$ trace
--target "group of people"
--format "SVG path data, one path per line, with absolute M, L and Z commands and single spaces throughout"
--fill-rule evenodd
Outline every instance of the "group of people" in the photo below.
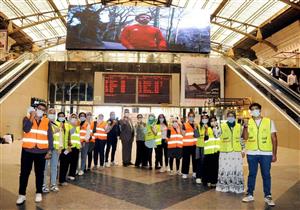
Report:
M 192 176 L 197 184 L 202 184 L 209 187 L 215 187 L 218 192 L 244 193 L 243 162 L 242 158 L 247 154 L 249 170 L 247 195 L 243 198 L 243 202 L 250 202 L 254 200 L 253 195 L 258 166 L 260 164 L 263 180 L 263 185 L 266 203 L 271 206 L 275 205 L 271 196 L 271 178 L 270 173 L 271 163 L 276 161 L 277 146 L 276 129 L 273 121 L 266 117 L 261 117 L 261 105 L 257 103 L 250 104 L 252 118 L 244 121 L 243 125 L 237 122 L 235 112 L 228 111 L 226 121 L 219 124 L 216 117 L 203 112 L 199 123 L 195 121 L 195 112 L 188 112 L 187 121 L 182 121 L 177 117 L 173 116 L 168 121 L 162 113 L 157 117 L 153 114 L 149 114 L 147 120 L 143 120 L 143 114 L 137 114 L 137 121 L 135 125 L 129 115 L 129 109 L 125 110 L 122 119 L 118 120 L 114 112 L 110 112 L 110 118 L 106 121 L 103 114 L 99 114 L 95 122 L 91 112 L 70 115 L 68 120 L 63 112 L 56 113 L 55 109 L 51 108 L 46 111 L 46 105 L 41 103 L 35 109 L 31 107 L 28 111 L 28 116 L 24 117 L 23 128 L 24 132 L 21 159 L 21 166 L 19 195 L 17 201 L 18 205 L 24 204 L 26 189 L 33 162 L 35 164 L 36 184 L 36 202 L 42 202 L 42 193 L 55 192 L 59 191 L 58 184 L 65 186 L 67 182 L 75 180 L 77 175 L 81 176 L 90 170 L 102 170 L 106 167 L 115 166 L 114 158 L 119 136 L 122 143 L 122 159 L 124 168 L 133 165 L 138 168 L 152 169 L 152 158 L 153 148 L 155 152 L 155 168 L 161 172 L 166 172 L 172 175 L 180 175 L 183 179 L 187 179 L 190 171 L 190 160 L 192 164 Z M 135 165 L 131 161 L 131 153 L 134 136 L 136 140 L 136 156 Z M 50 186 L 47 182 L 47 175 L 50 163 Z M 109 162 L 109 154 L 112 147 L 111 158 Z M 172 167 L 175 159 L 176 168 Z M 95 160 L 92 168 L 92 160 Z
M 287 85 L 288 85 L 290 89 L 297 93 L 300 93 L 300 84 L 299 79 L 298 79 L 296 74 L 295 73 L 293 69 L 288 76 L 287 74 Z M 272 68 L 270 74 L 275 78 L 279 80 L 281 75 L 282 74 L 280 69 L 277 63 L 276 66 Z

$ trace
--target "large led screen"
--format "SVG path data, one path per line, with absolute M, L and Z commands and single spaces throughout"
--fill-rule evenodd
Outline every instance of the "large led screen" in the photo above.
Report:
M 197 9 L 191 10 L 181 8 L 124 6 L 104 6 L 100 4 L 95 4 L 87 6 L 69 6 L 68 19 L 66 48 L 70 50 L 123 50 L 146 51 L 164 51 L 181 52 L 206 53 L 210 53 L 210 18 L 209 14 L 202 10 Z

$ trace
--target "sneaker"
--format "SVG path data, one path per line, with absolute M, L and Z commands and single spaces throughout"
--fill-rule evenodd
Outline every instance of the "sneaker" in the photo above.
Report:
M 108 162 L 107 162 L 104 164 L 106 165 L 104 166 L 109 168 L 110 167 L 110 163 Z
M 42 194 L 40 193 L 36 193 L 35 202 L 37 202 L 37 203 L 42 201 Z
M 167 172 L 170 172 L 171 171 L 169 167 L 167 167 Z
M 180 170 L 178 170 L 177 173 L 177 175 L 181 176 L 182 174 Z
M 197 184 L 201 184 L 202 182 L 200 178 L 196 178 L 196 182 Z
M 169 175 L 172 175 L 170 176 L 175 175 L 175 173 L 172 169 L 169 173 Z
M 63 183 L 58 184 L 62 186 L 67 186 L 69 184 L 67 182 L 63 182 Z
M 58 192 L 59 190 L 58 186 L 56 185 L 52 185 L 50 188 L 51 191 L 54 192 Z
M 21 205 L 25 203 L 24 202 L 26 201 L 26 196 L 24 195 L 18 195 L 18 197 L 16 203 L 17 205 Z
M 251 195 L 246 195 L 242 200 L 242 202 L 250 202 L 254 201 L 254 197 Z
M 158 172 L 163 173 L 166 171 L 165 168 L 166 167 L 161 167 L 160 171 Z
M 82 176 L 84 173 L 81 169 L 78 173 L 79 176 Z
M 187 179 L 188 177 L 188 175 L 186 174 L 182 174 L 182 179 Z
M 274 205 L 275 207 L 275 204 L 273 200 L 272 199 L 271 195 L 267 196 L 264 198 L 264 200 L 268 205 L 269 206 L 273 207 Z
M 192 178 L 196 178 L 196 173 L 194 172 L 193 171 Z
M 50 191 L 48 187 L 47 186 L 43 186 L 42 188 L 42 192 L 45 193 L 49 193 Z
M 71 176 L 66 177 L 68 178 L 68 180 L 74 181 L 75 179 L 75 177 Z

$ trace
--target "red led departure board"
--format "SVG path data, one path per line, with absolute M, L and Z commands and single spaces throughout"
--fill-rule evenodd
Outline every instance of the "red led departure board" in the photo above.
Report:
M 143 104 L 153 104 L 170 103 L 170 82 L 171 76 L 157 75 L 150 75 L 148 76 L 138 76 L 138 103 Z
M 108 75 L 104 75 L 104 102 L 107 103 L 135 103 L 136 99 L 136 76 L 134 75 L 130 75 L 118 74 L 120 75 L 114 74 L 106 74 Z

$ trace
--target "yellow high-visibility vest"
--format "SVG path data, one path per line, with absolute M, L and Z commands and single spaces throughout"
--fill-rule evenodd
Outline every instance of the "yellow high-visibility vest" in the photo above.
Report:
M 230 128 L 227 123 L 222 123 L 221 126 L 222 133 L 220 139 L 220 151 L 223 152 L 240 152 L 242 149 L 240 139 L 241 141 L 241 125 L 238 123 L 236 123 L 232 130 Z

